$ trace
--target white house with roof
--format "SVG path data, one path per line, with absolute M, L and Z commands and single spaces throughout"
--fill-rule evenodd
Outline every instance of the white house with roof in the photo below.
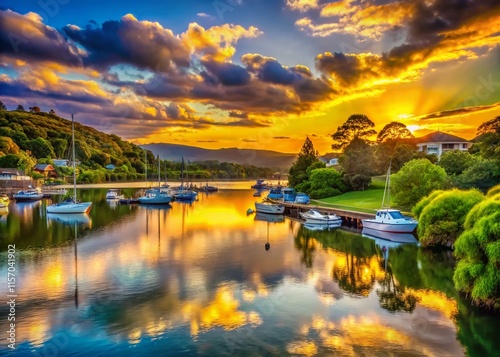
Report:
M 23 180 L 31 180 L 31 176 L 26 176 L 24 172 L 20 170 L 12 168 L 0 168 L 0 180 L 16 180 L 14 181 Z
M 447 151 L 455 150 L 466 151 L 472 146 L 472 142 L 454 135 L 438 131 L 426 135 L 422 137 L 416 138 L 415 141 L 419 151 L 423 151 L 429 154 L 436 154 L 440 158 L 443 153 Z

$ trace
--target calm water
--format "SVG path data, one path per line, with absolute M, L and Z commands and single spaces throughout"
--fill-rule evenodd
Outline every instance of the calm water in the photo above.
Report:
M 31 204 L 11 203 L 8 214 L 1 215 L 0 296 L 7 297 L 7 245 L 15 243 L 17 283 L 16 328 L 17 350 L 6 349 L 8 305 L 0 306 L 1 355 L 74 356 L 166 355 L 171 356 L 288 356 L 500 356 L 500 317 L 481 314 L 456 295 L 452 284 L 453 260 L 449 252 L 435 253 L 410 245 L 389 248 L 386 261 L 379 241 L 346 230 L 312 231 L 289 219 L 278 222 L 270 222 L 245 213 L 255 200 L 251 190 L 225 190 L 212 194 L 200 194 L 198 201 L 191 204 L 172 203 L 170 208 L 116 205 L 105 201 L 106 188 L 81 190 L 82 198 L 95 202 L 89 218 L 70 221 L 67 217 L 46 217 L 44 201 Z M 265 242 L 271 243 L 267 252 Z

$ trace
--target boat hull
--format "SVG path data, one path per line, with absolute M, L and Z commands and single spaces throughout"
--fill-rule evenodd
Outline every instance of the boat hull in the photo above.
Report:
M 154 205 L 169 204 L 171 201 L 171 197 L 140 197 L 138 200 L 139 203 L 144 204 L 156 204 Z
M 257 203 L 256 201 L 255 206 L 256 212 L 260 213 L 271 214 L 283 214 L 285 209 L 285 207 L 281 205 L 275 204 L 271 204 Z
M 387 246 L 387 242 L 392 243 L 396 246 L 403 244 L 418 244 L 417 238 L 411 233 L 398 233 L 379 231 L 364 227 L 361 234 L 375 240 L 380 246 L 382 243 Z
M 386 223 L 375 221 L 377 220 L 365 219 L 367 220 L 362 220 L 363 228 L 366 228 L 379 231 L 394 233 L 412 233 L 418 225 L 418 222 L 398 223 Z
M 43 197 L 43 195 L 42 194 L 34 195 L 22 195 L 14 194 L 13 197 L 14 198 L 16 202 L 29 202 L 41 200 Z
M 87 213 L 91 210 L 92 206 L 92 202 L 84 202 L 80 203 L 59 203 L 47 206 L 47 213 L 58 214 L 76 214 Z

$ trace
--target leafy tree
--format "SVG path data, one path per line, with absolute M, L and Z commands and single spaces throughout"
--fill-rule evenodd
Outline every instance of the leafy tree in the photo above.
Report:
M 465 151 L 458 150 L 446 151 L 448 152 L 443 153 L 438 163 L 439 166 L 443 167 L 447 174 L 455 176 L 460 175 L 464 171 L 471 167 L 475 161 L 474 157 L 469 153 Z
M 55 110 L 54 109 L 50 109 L 49 114 L 55 116 L 56 114 Z
M 352 190 L 363 190 L 367 188 L 371 182 L 371 176 L 374 172 L 374 168 L 373 166 L 375 161 L 372 147 L 361 138 L 354 138 L 345 149 L 343 155 L 340 157 L 339 162 L 343 169 L 344 181 Z
M 67 151 L 68 141 L 60 138 L 57 138 L 50 141 L 54 150 L 55 156 L 57 158 L 61 158 L 65 157 L 66 149 Z
M 373 129 L 375 125 L 366 115 L 360 114 L 354 114 L 349 117 L 345 123 L 338 127 L 336 132 L 331 136 L 335 143 L 331 145 L 333 149 L 338 150 L 344 149 L 347 146 L 355 139 L 365 139 L 371 136 L 376 134 L 376 131 Z
M 475 304 L 484 305 L 500 310 L 500 209 L 497 208 L 480 217 L 460 235 L 455 244 L 455 249 L 454 253 L 458 260 L 458 263 L 453 278 L 456 289 L 470 296 Z M 478 214 L 471 210 L 469 214 Z
M 319 161 L 318 158 L 318 152 L 314 148 L 312 141 L 307 137 L 298 156 L 296 160 L 292 166 L 289 171 L 289 177 L 288 182 L 290 187 L 295 187 L 302 182 L 308 180 L 308 176 L 307 171 L 308 167 L 315 163 Z
M 444 188 L 447 178 L 445 170 L 439 166 L 432 164 L 428 159 L 416 159 L 408 162 L 402 167 L 400 171 L 391 177 L 391 194 L 396 205 L 405 209 L 409 209 L 424 197 L 429 194 L 434 190 L 440 189 Z
M 478 136 L 482 135 L 486 133 L 499 133 L 500 131 L 500 116 L 497 116 L 497 117 L 493 119 L 483 123 L 479 126 L 477 130 L 477 134 Z
M 464 221 L 466 216 L 473 207 L 484 199 L 484 196 L 477 190 L 462 191 L 455 189 L 454 190 L 443 192 L 432 200 L 422 211 L 419 217 L 418 234 L 421 246 L 453 246 L 458 236 L 462 233 Z
M 16 154 L 6 154 L 8 155 L 1 156 L 0 159 L 0 167 L 5 168 L 17 168 L 20 160 L 21 160 L 21 156 Z
M 19 152 L 19 148 L 17 144 L 9 137 L 0 136 L 0 152 L 4 153 L 5 154 L 18 154 Z
M 477 160 L 474 164 L 467 169 L 462 172 L 456 179 L 458 187 L 464 189 L 473 188 L 477 188 L 483 191 L 487 191 L 488 189 L 492 187 L 500 181 L 500 173 L 496 164 L 495 160 Z
M 41 109 L 37 106 L 32 106 L 34 107 L 30 107 L 29 110 L 32 113 L 40 113 L 41 111 Z
M 433 190 L 432 193 L 427 196 L 423 198 L 412 208 L 412 212 L 414 216 L 418 218 L 422 212 L 425 207 L 435 198 L 445 192 L 444 190 Z
M 336 170 L 331 168 L 318 168 L 311 171 L 309 180 L 310 184 L 310 191 L 306 192 L 313 198 L 323 198 L 335 196 L 340 194 L 345 190 L 345 186 L 342 179 L 342 175 Z
M 19 104 L 20 105 L 18 105 L 16 110 L 19 111 L 25 111 L 24 107 L 23 106 Z
M 500 194 L 500 184 L 498 185 L 497 185 L 488 190 L 487 195 L 487 197 L 491 198 L 499 194 Z
M 0 110 L 5 110 L 3 111 L 7 110 L 7 109 L 6 105 L 2 102 L 0 100 Z
M 40 137 L 39 138 L 33 139 L 28 142 L 28 145 L 33 155 L 37 158 L 43 158 L 47 157 L 54 158 L 55 156 L 54 150 L 48 141 Z
M 110 163 L 111 162 L 110 157 L 108 154 L 101 152 L 96 152 L 91 155 L 90 160 L 99 165 L 103 167 L 104 167 Z
M 403 123 L 397 122 L 391 122 L 384 127 L 377 135 L 377 142 L 381 143 L 390 140 L 396 140 L 414 138 L 413 134 L 411 133 Z
M 417 146 L 400 140 L 388 140 L 377 145 L 374 152 L 376 161 L 375 171 L 380 174 L 385 173 L 390 162 L 391 164 L 391 171 L 394 173 L 400 170 L 404 164 L 414 158 L 414 156 L 417 152 Z

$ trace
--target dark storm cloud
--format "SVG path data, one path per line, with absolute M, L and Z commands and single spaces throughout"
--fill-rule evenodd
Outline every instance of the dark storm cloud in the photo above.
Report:
M 60 63 L 69 66 L 81 66 L 81 59 L 77 49 L 73 44 L 69 42 L 56 30 L 43 24 L 40 16 L 36 14 L 32 13 L 24 15 L 8 10 L 0 10 L 0 54 L 10 56 L 28 61 L 50 61 Z
M 246 69 L 238 65 L 230 63 L 221 63 L 213 61 L 204 61 L 203 64 L 209 73 L 209 75 L 205 74 L 203 78 L 206 78 L 206 83 L 214 85 L 218 82 L 225 86 L 239 86 L 247 84 L 250 82 L 250 75 Z M 214 81 L 216 77 L 217 81 Z

